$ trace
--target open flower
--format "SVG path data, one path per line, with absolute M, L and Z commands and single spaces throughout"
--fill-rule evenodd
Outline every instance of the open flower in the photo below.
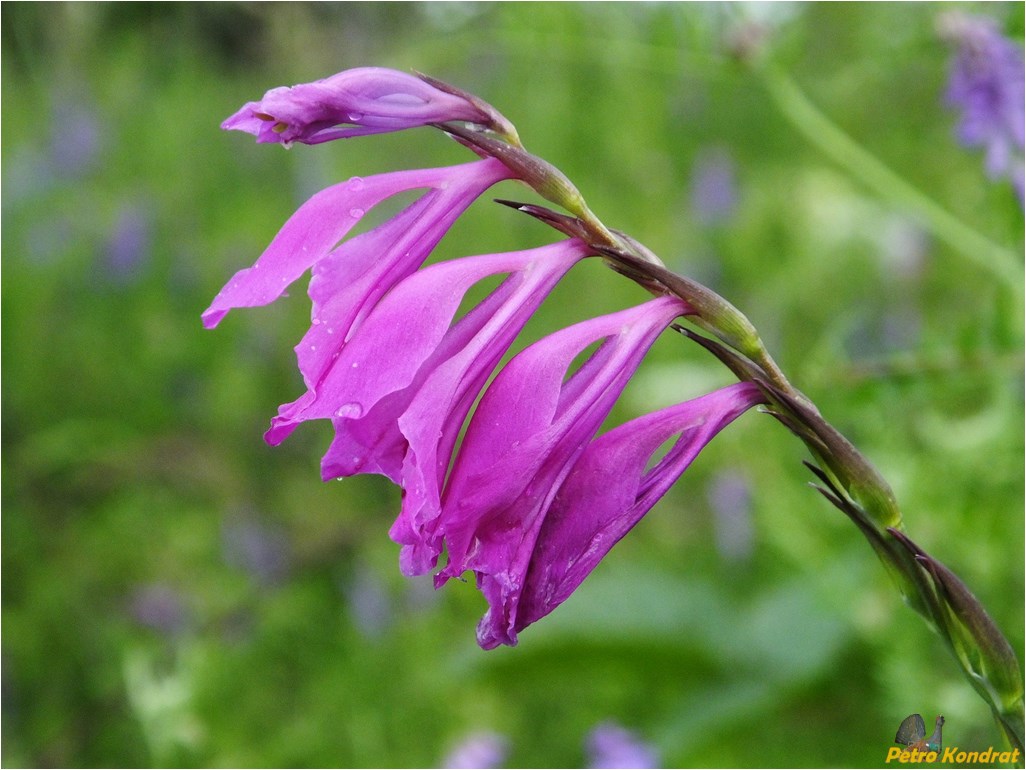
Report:
M 483 103 L 466 95 L 445 91 L 413 75 L 385 68 L 367 67 L 347 70 L 322 80 L 269 90 L 261 100 L 248 103 L 221 124 L 223 129 L 244 131 L 256 136 L 259 143 L 277 142 L 287 147 L 296 142 L 315 144 L 336 139 L 388 132 L 448 121 L 465 121 L 486 126 L 494 125 L 498 116 Z
M 447 467 L 455 437 L 477 395 L 517 334 L 554 286 L 577 261 L 593 252 L 581 242 L 572 240 L 530 250 L 462 258 L 430 266 L 403 280 L 378 304 L 346 344 L 320 384 L 315 399 L 305 408 L 303 419 L 332 418 L 337 435 L 322 462 L 322 476 L 327 479 L 364 472 L 381 473 L 407 488 L 407 497 L 424 497 L 426 482 L 417 475 L 422 468 L 433 478 Z M 504 282 L 455 324 L 451 323 L 468 289 L 486 277 L 509 273 Z M 404 464 L 408 444 L 416 459 Z M 406 473 L 418 478 L 407 484 Z M 410 411 L 414 399 L 419 405 Z
M 487 159 L 457 166 L 386 173 L 365 178 L 355 177 L 315 194 L 292 215 L 252 267 L 237 271 L 201 316 L 206 329 L 215 327 L 232 308 L 267 305 L 282 295 L 287 287 L 309 269 L 316 266 L 314 281 L 335 282 L 344 287 L 374 271 L 377 277 L 341 302 L 357 311 L 344 328 L 333 329 L 344 337 L 349 326 L 372 299 L 378 298 L 401 278 L 414 271 L 469 204 L 493 184 L 511 177 L 511 172 L 498 160 Z M 332 251 L 369 210 L 393 195 L 422 188 L 428 191 L 391 222 L 392 230 L 381 238 L 392 238 L 384 254 L 381 243 L 372 238 L 364 238 L 360 248 L 342 246 L 338 251 Z M 314 306 L 314 325 L 322 322 L 319 313 L 329 313 Z M 324 293 L 338 301 L 339 295 L 330 284 Z M 312 284 L 311 294 L 318 290 Z
M 676 317 L 691 311 L 679 298 L 661 297 L 634 308 L 576 324 L 538 341 L 511 360 L 489 387 L 473 415 L 442 496 L 442 508 L 433 520 L 425 517 L 414 530 L 421 549 L 436 556 L 445 544 L 449 563 L 436 577 L 437 586 L 472 569 L 491 607 L 490 616 L 507 614 L 522 588 L 540 526 L 556 492 L 599 427 L 657 335 Z M 564 379 L 574 359 L 596 341 L 602 344 L 568 379 Z M 515 634 L 500 639 L 515 644 Z M 478 633 L 482 646 L 490 639 Z
M 262 305 L 272 302 L 308 269 L 313 268 L 309 291 L 313 303 L 311 327 L 295 350 L 307 390 L 298 400 L 281 406 L 264 438 L 273 445 L 282 442 L 302 420 L 330 417 L 353 399 L 330 402 L 318 395 L 324 381 L 329 377 L 347 341 L 366 316 L 390 289 L 416 271 L 466 207 L 491 185 L 511 175 L 501 162 L 488 159 L 453 167 L 402 172 L 352 179 L 316 194 L 292 216 L 253 266 L 240 271 L 229 281 L 202 316 L 206 328 L 215 327 L 231 308 Z M 369 209 L 398 192 L 427 187 L 423 196 L 393 218 L 335 248 Z
M 748 409 L 766 399 L 753 383 L 738 383 L 706 395 L 638 418 L 607 432 L 588 446 L 559 490 L 541 525 L 523 588 L 509 615 L 492 619 L 512 628 L 488 629 L 491 638 L 500 639 L 542 618 L 567 599 L 614 545 L 632 529 L 677 480 L 714 436 Z M 650 468 L 646 468 L 657 449 L 673 436 L 679 437 L 665 455 Z

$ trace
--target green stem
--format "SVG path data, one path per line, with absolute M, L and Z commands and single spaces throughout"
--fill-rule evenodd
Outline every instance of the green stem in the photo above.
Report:
M 852 175 L 882 197 L 916 212 L 934 235 L 956 251 L 1003 282 L 1017 297 L 1021 296 L 1024 279 L 1023 268 L 1012 251 L 997 244 L 964 223 L 890 169 L 875 156 L 861 146 L 813 104 L 789 76 L 773 66 L 766 66 L 758 70 L 771 96 L 782 114 L 799 133 Z

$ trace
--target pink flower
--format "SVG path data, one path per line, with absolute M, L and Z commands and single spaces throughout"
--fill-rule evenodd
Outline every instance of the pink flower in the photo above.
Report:
M 712 438 L 746 410 L 766 399 L 753 383 L 738 383 L 706 395 L 633 420 L 602 435 L 588 446 L 559 490 L 539 530 L 521 590 L 504 614 L 489 613 L 485 646 L 515 638 L 515 632 L 540 619 L 566 600 L 615 544 L 633 528 L 678 479 Z M 656 464 L 646 471 L 647 464 L 661 445 L 676 434 L 678 440 Z
M 322 462 L 322 476 L 327 479 L 364 472 L 381 473 L 407 489 L 407 499 L 428 495 L 427 486 L 447 469 L 453 441 L 475 399 L 507 348 L 552 288 L 575 263 L 592 252 L 582 242 L 572 240 L 526 251 L 467 257 L 430 266 L 403 280 L 381 300 L 343 347 L 318 389 L 317 397 L 305 411 L 302 419 L 332 418 L 337 435 Z M 480 280 L 507 272 L 505 281 L 454 325 L 450 325 L 467 291 Z M 422 470 L 432 479 L 420 479 Z
M 285 224 L 253 266 L 237 272 L 202 315 L 205 327 L 215 327 L 231 309 L 269 304 L 310 269 L 311 326 L 295 349 L 306 392 L 280 408 L 264 438 L 278 445 L 304 420 L 331 419 L 335 436 L 321 463 L 323 479 L 366 473 L 382 474 L 403 487 L 403 506 L 389 534 L 401 546 L 400 569 L 410 575 L 433 571 L 443 550 L 448 561 L 435 578 L 436 587 L 471 570 L 490 606 L 477 631 L 481 647 L 516 644 L 518 632 L 565 600 L 605 554 L 653 506 L 717 431 L 763 397 L 755 385 L 740 384 L 630 422 L 595 440 L 595 435 L 656 337 L 678 316 L 694 312 L 683 299 L 667 296 L 555 332 L 519 353 L 485 386 L 517 335 L 560 279 L 595 248 L 576 238 L 536 249 L 463 258 L 419 268 L 469 204 L 497 181 L 553 172 L 544 166 L 510 162 L 512 146 L 492 137 L 497 156 L 454 167 L 397 172 L 350 180 L 313 195 Z M 344 72 L 320 82 L 273 90 L 226 121 L 223 128 L 250 131 L 261 141 L 310 142 L 452 121 L 468 121 L 515 141 L 515 130 L 488 105 L 451 87 L 388 70 L 369 68 Z M 392 218 L 352 239 L 345 238 L 370 209 L 395 194 L 422 189 L 420 197 Z M 498 287 L 461 317 L 455 318 L 469 290 L 481 280 L 505 275 Z M 646 471 L 651 454 L 675 435 L 678 440 L 659 462 Z M 568 377 L 572 363 L 596 342 L 599 347 Z M 483 390 L 459 450 L 458 436 Z
M 482 647 L 516 643 L 516 632 L 537 617 L 518 618 L 517 611 L 531 565 L 550 549 L 557 558 L 581 544 L 574 538 L 581 533 L 610 538 L 607 549 L 661 496 L 718 428 L 689 432 L 690 440 L 680 442 L 650 476 L 641 477 L 647 457 L 667 438 L 708 416 L 715 405 L 700 400 L 652 418 L 655 428 L 644 422 L 642 437 L 633 423 L 614 436 L 627 435 L 627 450 L 614 438 L 600 443 L 599 458 L 641 447 L 624 468 L 605 468 L 610 477 L 588 477 L 594 487 L 558 495 L 617 398 L 655 338 L 675 317 L 691 311 L 680 299 L 664 297 L 624 311 L 577 324 L 535 343 L 510 361 L 487 390 L 471 420 L 437 511 L 428 504 L 411 516 L 405 507 L 391 535 L 404 544 L 404 565 L 424 572 L 432 566 L 445 545 L 449 562 L 436 577 L 437 586 L 472 569 L 490 607 L 477 632 Z M 557 580 L 557 596 L 530 597 L 532 613 L 540 618 L 567 597 L 560 592 L 565 584 L 577 585 L 598 560 L 572 571 L 574 555 L 540 577 L 542 582 Z M 566 516 L 565 507 L 581 500 L 589 504 L 573 509 L 574 526 L 569 536 L 556 525 L 545 525 L 549 515 Z M 601 341 L 599 349 L 568 379 L 564 379 L 573 360 L 592 344 Z M 608 492 L 612 483 L 616 493 L 608 507 L 593 507 L 587 495 Z M 729 403 L 751 405 L 756 400 L 737 398 Z M 753 386 L 741 392 L 758 396 Z M 660 437 L 651 448 L 648 443 L 659 433 Z M 555 535 L 539 535 L 555 527 Z M 710 420 L 709 425 L 730 422 Z
M 269 90 L 260 101 L 250 102 L 222 123 L 222 129 L 244 131 L 256 136 L 258 142 L 277 142 L 287 147 L 296 142 L 315 144 L 341 138 L 388 132 L 448 121 L 465 121 L 486 126 L 491 125 L 496 117 L 481 104 L 467 97 L 444 91 L 413 75 L 384 68 L 367 67 L 347 70 L 324 79 L 291 87 L 280 87 Z
M 363 178 L 356 177 L 315 194 L 292 215 L 254 265 L 237 272 L 202 315 L 205 328 L 214 328 L 231 308 L 267 305 L 281 296 L 287 287 L 311 267 L 315 267 L 310 293 L 315 303 L 313 324 L 336 322 L 330 333 L 345 336 L 353 323 L 395 282 L 416 270 L 434 246 L 473 200 L 494 183 L 512 176 L 500 161 L 488 159 L 452 167 L 395 172 Z M 427 192 L 393 220 L 336 250 L 337 245 L 369 210 L 394 194 L 426 187 Z M 340 304 L 344 320 L 332 315 Z M 322 308 L 317 304 L 321 298 L 333 300 Z M 310 359 L 323 360 L 316 352 L 312 349 Z M 315 360 L 309 360 L 308 367 L 316 369 Z M 360 288 L 345 288 L 355 281 Z M 335 328 L 341 320 L 345 328 Z M 308 346 L 316 343 L 304 339 Z M 300 352 L 302 369 L 304 354 Z

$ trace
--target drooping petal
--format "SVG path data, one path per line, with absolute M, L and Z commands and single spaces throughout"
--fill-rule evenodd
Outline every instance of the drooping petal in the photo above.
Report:
M 363 472 L 383 473 L 398 484 L 407 440 L 400 431 L 399 419 L 424 383 L 441 366 L 456 358 L 456 363 L 447 367 L 445 379 L 435 377 L 430 390 L 431 418 L 448 420 L 451 403 L 466 382 L 486 377 L 546 294 L 576 261 L 591 252 L 580 241 L 568 241 L 533 250 L 469 257 L 433 265 L 406 278 L 381 300 L 344 347 L 319 386 L 315 399 L 306 406 L 301 419 L 332 418 L 337 435 L 322 463 L 322 474 L 326 479 Z M 509 272 L 506 281 L 451 329 L 452 321 L 468 289 L 485 277 Z
M 205 328 L 214 328 L 231 308 L 266 305 L 279 298 L 288 286 L 329 253 L 370 209 L 389 197 L 405 191 L 425 188 L 438 193 L 417 212 L 429 225 L 446 223 L 443 233 L 472 200 L 491 185 L 510 176 L 508 169 L 498 160 L 488 159 L 458 166 L 387 173 L 363 179 L 356 177 L 315 194 L 292 215 L 253 266 L 237 272 L 202 315 Z
M 448 179 L 391 220 L 345 243 L 314 265 L 309 291 L 313 304 L 311 326 L 295 350 L 307 391 L 295 401 L 281 406 L 265 436 L 268 443 L 277 444 L 284 440 L 301 421 L 328 417 L 347 401 L 335 403 L 333 409 L 324 411 L 331 404 L 318 394 L 325 380 L 338 366 L 338 358 L 364 317 L 389 290 L 416 271 L 459 216 L 487 187 L 511 175 L 507 168 L 497 161 L 489 159 L 453 169 Z
M 515 634 L 565 601 L 615 544 L 634 527 L 677 480 L 712 438 L 747 409 L 766 400 L 757 386 L 750 383 L 738 383 L 709 394 L 633 420 L 602 435 L 585 449 L 556 495 L 542 522 L 531 556 L 530 565 L 520 594 L 501 609 L 493 606 L 479 628 L 479 638 L 485 648 L 515 640 Z M 676 434 L 678 440 L 658 463 L 646 471 L 646 465 L 661 445 Z
M 471 421 L 443 495 L 442 511 L 434 526 L 433 540 L 445 539 L 449 562 L 435 579 L 439 585 L 469 569 L 476 573 L 480 588 L 492 606 L 501 607 L 519 592 L 543 515 L 573 463 L 591 439 L 655 338 L 674 318 L 691 310 L 683 301 L 665 296 L 628 310 L 584 322 L 555 333 L 524 350 L 502 370 L 483 397 Z M 573 360 L 594 342 L 603 343 L 565 383 L 564 378 Z
M 448 121 L 466 121 L 488 126 L 493 117 L 471 100 L 442 90 L 413 75 L 385 68 L 366 67 L 347 70 L 327 78 L 309 83 L 271 89 L 259 101 L 249 102 L 222 124 L 222 129 L 244 131 L 256 136 L 258 142 L 276 142 L 288 146 L 295 142 L 314 144 L 335 139 L 387 132 Z

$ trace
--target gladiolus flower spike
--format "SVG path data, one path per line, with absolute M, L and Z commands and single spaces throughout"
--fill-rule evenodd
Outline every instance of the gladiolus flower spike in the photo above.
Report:
M 627 423 L 596 439 L 596 433 L 656 337 L 679 317 L 696 312 L 686 300 L 668 295 L 555 332 L 520 352 L 486 385 L 522 328 L 562 277 L 582 258 L 603 254 L 586 220 L 569 229 L 570 239 L 533 249 L 460 258 L 421 268 L 444 235 L 475 199 L 497 182 L 516 178 L 543 192 L 568 184 L 554 166 L 513 162 L 523 156 L 514 128 L 496 111 L 478 98 L 434 80 L 368 67 L 313 83 L 272 90 L 228 119 L 222 127 L 254 133 L 260 142 L 313 143 L 431 124 L 451 134 L 460 122 L 459 138 L 483 157 L 456 167 L 391 172 L 337 184 L 311 197 L 285 224 L 253 266 L 236 273 L 203 314 L 204 326 L 215 327 L 232 308 L 270 304 L 309 269 L 312 324 L 295 351 L 307 391 L 280 409 L 264 439 L 278 445 L 304 420 L 330 419 L 335 436 L 321 464 L 324 480 L 361 473 L 380 473 L 403 488 L 403 505 L 389 535 L 401 546 L 400 569 L 410 575 L 434 571 L 445 553 L 436 586 L 471 570 L 490 607 L 479 626 L 478 641 L 484 648 L 517 643 L 517 633 L 564 601 L 616 542 L 646 514 L 718 431 L 765 396 L 755 384 L 741 383 Z M 368 211 L 392 195 L 420 189 L 421 196 L 389 220 L 354 238 L 349 232 Z M 506 276 L 490 294 L 458 319 L 456 315 L 470 287 L 490 276 Z M 648 468 L 652 454 L 674 435 L 678 439 L 662 459 Z M 575 359 L 596 342 L 599 347 L 571 374 Z M 458 437 L 469 416 L 466 435 L 459 446 Z

